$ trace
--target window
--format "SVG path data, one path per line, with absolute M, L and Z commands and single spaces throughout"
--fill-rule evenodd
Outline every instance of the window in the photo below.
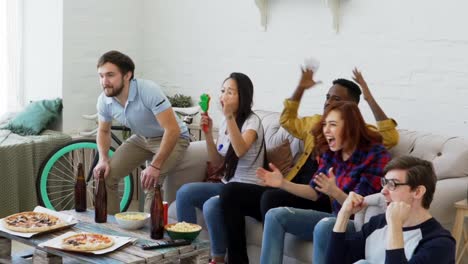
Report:
M 18 111 L 22 104 L 22 92 L 20 80 L 21 58 L 21 22 L 22 0 L 2 0 L 0 3 L 0 82 L 0 115 L 1 115 L 9 111 Z

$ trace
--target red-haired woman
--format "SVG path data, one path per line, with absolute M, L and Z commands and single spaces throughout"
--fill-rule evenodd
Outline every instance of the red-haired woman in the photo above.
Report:
M 316 139 L 316 151 L 320 157 L 318 170 L 309 185 L 293 183 L 284 179 L 282 174 L 274 165 L 270 163 L 271 172 L 260 167 L 257 171 L 257 176 L 268 186 L 280 188 L 301 197 L 315 201 L 326 194 L 332 201 L 333 213 L 287 207 L 281 207 L 270 209 L 265 216 L 262 249 L 261 264 L 267 264 L 282 263 L 285 233 L 290 233 L 304 240 L 313 241 L 314 227 L 323 218 L 332 216 L 338 212 L 348 193 L 353 191 L 363 196 L 379 192 L 381 188 L 380 179 L 383 175 L 383 168 L 390 159 L 390 155 L 382 144 L 382 138 L 379 133 L 371 130 L 367 127 L 357 105 L 351 102 L 338 102 L 328 107 L 322 118 L 322 122 L 314 128 L 312 132 Z M 323 263 L 323 260 L 317 259 L 319 252 L 314 252 L 313 263 Z

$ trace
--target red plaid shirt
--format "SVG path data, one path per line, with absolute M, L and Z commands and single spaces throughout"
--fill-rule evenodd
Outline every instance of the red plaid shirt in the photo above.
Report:
M 366 150 L 359 149 L 355 150 L 351 156 L 345 161 L 342 160 L 342 155 L 341 151 L 336 152 L 328 151 L 321 156 L 319 160 L 319 166 L 316 174 L 323 173 L 328 176 L 328 171 L 332 166 L 336 179 L 336 185 L 347 194 L 352 191 L 364 196 L 379 192 L 381 189 L 380 178 L 383 177 L 383 170 L 385 166 L 391 159 L 390 155 L 386 149 L 382 144 L 373 144 L 370 149 Z M 337 214 L 341 207 L 341 205 L 335 200 L 333 200 L 332 205 L 334 214 Z M 312 178 L 309 184 L 314 188 L 316 185 Z

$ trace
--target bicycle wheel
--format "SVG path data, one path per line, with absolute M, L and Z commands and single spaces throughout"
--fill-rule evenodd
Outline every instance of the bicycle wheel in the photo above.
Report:
M 82 163 L 86 176 L 95 165 L 93 162 L 98 152 L 97 144 L 95 140 L 74 140 L 52 151 L 42 164 L 39 171 L 36 183 L 36 188 L 39 204 L 53 210 L 68 210 L 74 208 L 74 194 L 75 174 L 78 164 Z M 120 208 L 121 211 L 126 211 L 131 201 L 133 193 L 133 178 L 130 173 L 124 180 L 119 182 L 119 197 L 121 197 Z M 94 190 L 95 186 L 94 177 L 87 177 L 87 195 L 88 207 L 93 207 L 94 203 Z M 111 147 L 109 151 L 109 156 L 112 156 L 115 150 Z

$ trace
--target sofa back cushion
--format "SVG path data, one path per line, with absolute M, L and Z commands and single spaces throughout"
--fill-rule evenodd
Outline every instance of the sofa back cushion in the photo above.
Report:
M 291 169 L 294 164 L 290 146 L 290 144 L 289 140 L 284 140 L 283 143 L 278 146 L 271 148 L 270 147 L 267 151 L 267 159 L 269 163 L 273 163 L 281 172 L 283 175 L 287 175 Z
M 268 150 L 278 146 L 282 144 L 285 140 L 289 140 L 290 144 L 291 151 L 293 158 L 294 162 L 298 159 L 300 155 L 303 151 L 303 142 L 289 134 L 285 129 L 281 127 L 279 122 L 280 118 L 280 113 L 276 112 L 267 111 L 259 110 L 254 111 L 261 119 L 265 134 L 264 138 L 265 138 L 266 149 Z
M 438 135 L 430 133 L 412 131 L 399 129 L 399 133 L 400 137 L 397 145 L 390 150 L 392 157 L 396 157 L 404 155 L 410 155 L 433 162 L 434 168 L 437 176 L 439 180 L 447 178 L 451 178 L 464 177 L 468 176 L 468 140 L 460 137 L 454 137 Z

